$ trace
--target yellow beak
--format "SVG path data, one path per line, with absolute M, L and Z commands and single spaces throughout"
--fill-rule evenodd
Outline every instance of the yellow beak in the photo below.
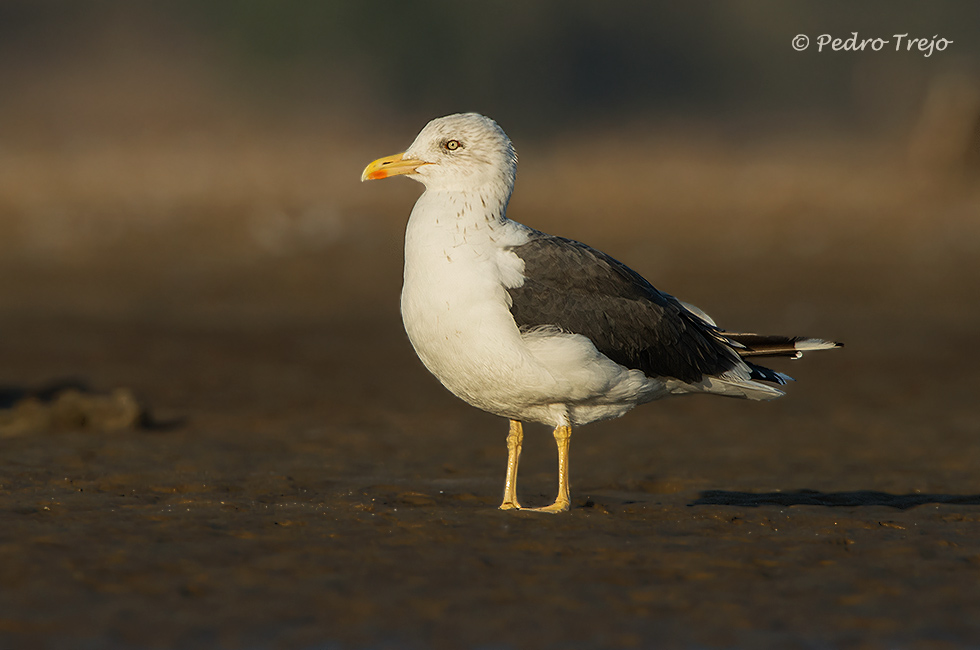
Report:
M 361 177 L 361 181 L 370 180 L 377 180 L 387 178 L 391 176 L 414 173 L 418 167 L 426 163 L 422 161 L 413 159 L 405 159 L 402 152 L 393 155 L 377 159 L 369 164 L 362 173 Z

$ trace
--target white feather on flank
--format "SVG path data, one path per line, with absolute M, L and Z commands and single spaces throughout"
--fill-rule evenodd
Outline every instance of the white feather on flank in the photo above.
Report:
M 706 313 L 695 305 L 682 301 L 678 301 L 684 308 L 704 322 L 713 327 L 717 327 L 716 322 Z

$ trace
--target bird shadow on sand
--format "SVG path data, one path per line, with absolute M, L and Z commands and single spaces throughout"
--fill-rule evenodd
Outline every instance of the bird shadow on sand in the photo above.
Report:
M 755 507 L 771 505 L 782 506 L 811 505 L 830 507 L 884 506 L 904 510 L 927 504 L 980 505 L 980 495 L 926 494 L 892 494 L 884 492 L 866 490 L 842 492 L 822 492 L 814 490 L 802 490 L 790 492 L 776 492 L 760 493 L 714 490 L 700 492 L 700 497 L 688 506 L 711 505 L 719 505 L 745 507 Z

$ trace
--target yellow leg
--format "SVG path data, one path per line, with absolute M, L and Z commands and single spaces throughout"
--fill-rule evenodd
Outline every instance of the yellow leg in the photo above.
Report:
M 555 427 L 554 436 L 557 444 L 559 465 L 558 470 L 558 494 L 554 503 L 546 507 L 526 509 L 531 511 L 553 513 L 566 512 L 570 506 L 570 499 L 568 473 L 568 464 L 569 446 L 571 434 L 571 426 L 566 426 Z
M 521 507 L 517 499 L 517 492 L 516 485 L 519 459 L 521 452 L 523 437 L 522 422 L 515 420 L 510 420 L 510 429 L 506 440 L 508 451 L 508 460 L 503 501 L 499 508 L 503 510 L 520 509 Z

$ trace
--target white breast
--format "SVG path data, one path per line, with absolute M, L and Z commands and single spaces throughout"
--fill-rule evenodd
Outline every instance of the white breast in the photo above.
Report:
M 527 239 L 522 227 L 508 221 L 488 222 L 481 212 L 476 211 L 463 194 L 426 192 L 415 206 L 406 231 L 405 270 L 401 304 L 403 320 L 410 340 L 423 363 L 454 394 L 474 405 L 496 413 L 506 410 L 515 397 L 500 387 L 513 385 L 514 375 L 526 376 L 537 373 L 509 311 L 507 286 L 517 286 L 522 280 L 523 265 L 518 257 L 505 249 L 509 243 L 518 244 Z
M 584 422 L 621 415 L 661 387 L 652 385 L 641 372 L 627 370 L 600 354 L 586 337 L 547 331 L 521 335 L 511 315 L 508 289 L 523 284 L 523 261 L 508 248 L 527 242 L 529 229 L 513 221 L 489 219 L 480 198 L 458 193 L 426 191 L 415 206 L 406 231 L 404 283 L 400 305 L 407 334 L 422 362 L 451 392 L 476 407 L 504 417 L 544 422 L 553 425 Z

